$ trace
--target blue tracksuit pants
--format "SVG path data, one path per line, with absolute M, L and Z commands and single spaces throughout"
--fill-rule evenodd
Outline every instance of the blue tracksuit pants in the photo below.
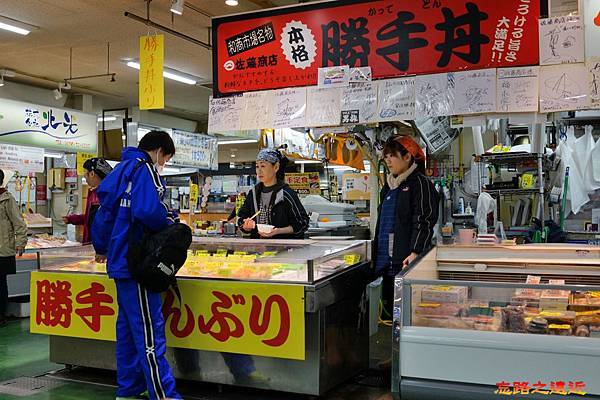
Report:
M 126 397 L 135 396 L 147 390 L 151 399 L 159 399 L 166 398 L 181 399 L 175 388 L 175 381 L 168 363 L 165 357 L 166 345 L 164 319 L 162 313 L 162 302 L 160 294 L 148 291 L 131 279 L 115 279 L 119 310 L 116 329 L 116 339 L 117 376 L 118 386 L 117 397 Z

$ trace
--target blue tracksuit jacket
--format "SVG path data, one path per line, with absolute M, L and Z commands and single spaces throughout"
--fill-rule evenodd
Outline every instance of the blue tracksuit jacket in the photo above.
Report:
M 107 272 L 110 278 L 115 279 L 131 278 L 127 265 L 127 257 L 130 229 L 134 240 L 141 238 L 144 228 L 156 232 L 163 230 L 172 223 L 167 207 L 162 201 L 166 186 L 153 166 L 149 155 L 143 151 L 132 147 L 128 147 L 123 150 L 122 161 L 102 182 L 97 191 L 100 201 L 100 206 L 95 217 L 92 229 L 93 244 L 97 254 L 107 255 Z M 130 176 L 138 162 L 144 159 L 150 162 L 137 169 L 134 177 Z M 133 182 L 129 196 L 125 193 L 129 182 Z

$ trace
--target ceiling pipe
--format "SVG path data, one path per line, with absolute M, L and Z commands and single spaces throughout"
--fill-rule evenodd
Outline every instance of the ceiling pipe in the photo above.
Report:
M 129 18 L 152 27 L 193 43 L 212 51 L 212 47 L 210 44 L 184 34 L 157 23 L 153 21 L 148 18 L 144 18 L 137 15 L 129 12 L 125 12 L 124 15 Z

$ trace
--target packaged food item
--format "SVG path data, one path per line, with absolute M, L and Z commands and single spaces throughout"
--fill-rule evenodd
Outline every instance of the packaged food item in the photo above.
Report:
M 483 331 L 497 331 L 498 327 L 493 316 L 478 316 L 474 318 L 473 327 L 473 329 Z
M 575 330 L 575 336 L 585 337 L 589 337 L 590 335 L 590 330 L 588 326 L 584 325 L 579 325 Z
M 529 307 L 533 307 L 538 308 L 540 303 L 540 298 L 543 290 L 523 288 L 521 288 L 516 290 L 511 300 L 513 305 L 521 305 Z
M 593 338 L 600 338 L 600 326 L 589 326 L 590 335 L 589 336 Z
M 523 307 L 515 306 L 508 306 L 502 310 L 502 327 L 503 331 L 511 332 L 516 333 L 526 333 L 526 327 Z
M 586 292 L 576 292 L 572 293 L 569 300 L 569 304 L 568 309 L 576 312 L 583 311 L 587 311 L 600 310 L 600 292 L 596 291 L 590 291 Z
M 548 322 L 546 319 L 539 317 L 535 317 L 530 320 L 527 326 L 527 331 L 528 333 L 537 334 L 547 334 L 548 332 Z
M 473 319 L 469 318 L 453 317 L 445 317 L 423 316 L 415 316 L 412 321 L 414 326 L 434 327 L 438 328 L 455 329 L 465 329 L 470 330 L 474 329 L 473 326 Z
M 583 325 L 600 326 L 600 310 L 596 310 L 594 311 L 581 311 L 576 313 L 576 319 L 575 325 Z
M 544 310 L 538 314 L 538 317 L 541 317 L 547 320 L 549 324 L 565 324 L 574 325 L 575 323 L 576 313 L 571 311 L 548 311 Z
M 430 285 L 422 288 L 421 293 L 421 302 L 442 303 L 465 303 L 468 297 L 468 287 L 464 286 L 438 285 Z
M 550 334 L 562 336 L 570 336 L 571 332 L 572 326 L 567 324 L 550 324 L 548 328 Z
M 570 291 L 566 290 L 547 289 L 542 291 L 539 303 L 539 307 L 543 310 L 551 310 L 566 311 L 568 306 L 569 302 Z
M 488 302 L 475 300 L 467 301 L 467 306 L 466 308 L 468 317 L 485 316 L 492 316 L 494 311 L 490 307 Z
M 449 303 L 419 303 L 415 309 L 415 314 L 418 315 L 425 316 L 448 317 L 459 316 L 461 312 L 462 307 L 457 304 Z

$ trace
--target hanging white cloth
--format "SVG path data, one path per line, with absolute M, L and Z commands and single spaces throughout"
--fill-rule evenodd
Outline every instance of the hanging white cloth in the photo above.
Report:
M 557 148 L 556 152 L 557 156 L 561 158 L 561 163 L 557 172 L 557 179 L 555 186 L 563 188 L 566 167 L 569 167 L 569 177 L 567 199 L 569 202 L 565 211 L 566 216 L 571 211 L 576 214 L 580 211 L 583 206 L 590 200 L 586 189 L 584 180 L 579 169 L 578 163 L 574 159 L 574 155 L 567 138 L 567 142 L 561 142 Z M 576 144 L 573 140 L 571 143 Z
M 595 144 L 592 133 L 593 127 L 591 126 L 584 126 L 585 134 L 576 140 L 573 148 L 572 149 L 572 153 L 573 161 L 577 164 L 583 183 L 586 193 L 592 193 L 600 186 L 596 186 L 593 174 L 593 165 L 592 154 Z
M 590 169 L 588 172 L 590 174 L 592 182 L 592 188 L 595 190 L 600 189 L 600 137 L 594 144 L 591 152 L 590 161 L 588 165 Z M 593 137 L 592 142 L 593 144 Z M 591 129 L 590 132 L 591 135 Z
M 475 219 L 475 223 L 478 227 L 478 232 L 482 234 L 486 234 L 488 227 L 487 221 L 487 217 L 490 212 L 494 212 L 494 225 L 497 219 L 496 201 L 489 193 L 483 192 L 478 197 L 477 205 L 477 209 Z

